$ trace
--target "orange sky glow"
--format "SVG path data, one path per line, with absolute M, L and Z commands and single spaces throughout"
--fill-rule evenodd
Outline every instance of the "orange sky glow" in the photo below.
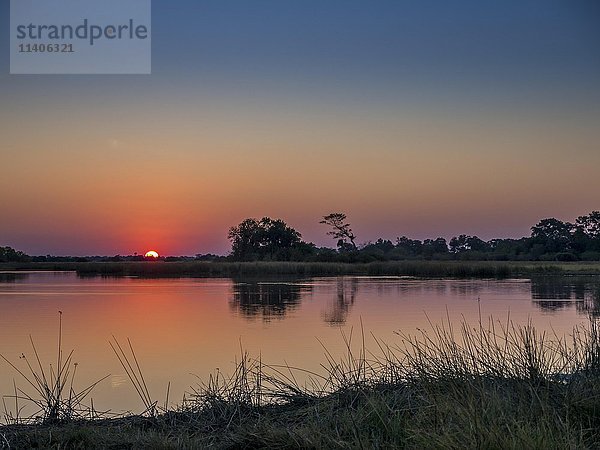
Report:
M 304 3 L 272 2 L 267 7 L 189 2 L 175 11 L 155 4 L 158 35 L 153 41 L 152 75 L 124 76 L 10 76 L 6 60 L 0 71 L 0 243 L 34 254 L 75 255 L 143 254 L 150 248 L 158 248 L 161 255 L 228 254 L 227 230 L 247 217 L 282 218 L 315 244 L 335 246 L 318 220 L 328 213 L 339 211 L 347 214 L 360 243 L 405 235 L 420 239 L 469 234 L 484 238 L 529 236 L 530 227 L 546 216 L 568 221 L 599 208 L 600 111 L 597 15 L 580 5 L 556 4 L 528 8 L 478 2 L 432 8 L 388 2 L 355 4 L 356 8 L 334 7 L 335 2 Z

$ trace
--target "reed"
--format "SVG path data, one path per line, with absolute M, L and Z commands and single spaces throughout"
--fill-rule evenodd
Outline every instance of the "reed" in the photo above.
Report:
M 399 334 L 399 342 L 394 345 L 387 344 L 361 329 L 342 336 L 346 347 L 346 355 L 338 359 L 324 346 L 325 360 L 319 374 L 297 368 L 264 364 L 260 357 L 253 359 L 243 349 L 231 377 L 218 371 L 204 383 L 196 385 L 178 407 L 151 415 L 140 415 L 108 420 L 74 421 L 57 425 L 12 425 L 0 428 L 0 438 L 13 447 L 37 445 L 44 448 L 121 447 L 186 448 L 211 447 L 222 448 L 594 448 L 600 437 L 600 328 L 594 320 L 565 337 L 537 331 L 532 323 L 517 326 L 508 317 L 501 321 L 491 319 L 472 325 L 463 322 L 456 327 L 449 321 L 412 335 Z M 124 366 L 130 369 L 132 382 L 146 397 L 147 391 L 131 345 L 124 348 L 116 342 L 115 353 L 128 360 Z M 147 404 L 157 406 L 148 395 Z
M 153 401 L 149 391 L 141 368 L 130 339 L 127 339 L 127 344 L 128 353 L 122 346 L 114 335 L 111 341 L 108 343 L 119 361 L 136 392 L 140 398 L 145 408 L 145 409 L 140 415 L 154 417 L 160 412 L 167 412 L 168 396 L 169 389 L 167 389 L 167 394 L 164 408 L 160 411 L 158 405 L 158 401 Z
M 1 270 L 30 270 L 75 271 L 81 276 L 117 276 L 160 277 L 232 277 L 271 276 L 295 276 L 299 277 L 318 276 L 362 275 L 371 276 L 410 276 L 428 278 L 450 277 L 457 278 L 492 278 L 525 277 L 540 275 L 574 274 L 579 275 L 600 274 L 600 263 L 533 262 L 467 261 L 396 261 L 360 263 L 314 262 L 270 262 L 264 261 L 250 262 L 212 261 L 94 262 L 33 263 L 0 263 Z
M 33 359 L 24 353 L 18 358 L 22 361 L 21 368 L 0 353 L 0 357 L 13 368 L 31 390 L 26 390 L 18 387 L 14 380 L 14 395 L 3 395 L 4 417 L 6 422 L 16 424 L 40 422 L 44 424 L 49 424 L 72 421 L 81 418 L 98 418 L 97 412 L 90 406 L 84 405 L 84 401 L 98 384 L 110 375 L 104 376 L 84 389 L 77 391 L 73 388 L 78 365 L 73 359 L 74 350 L 70 351 L 65 358 L 62 347 L 62 311 L 59 311 L 59 323 L 56 367 L 51 364 L 45 369 L 41 361 L 33 339 L 30 335 Z M 21 414 L 27 404 L 36 406 L 36 410 L 24 418 Z M 6 399 L 14 401 L 14 408 L 13 413 L 6 405 Z

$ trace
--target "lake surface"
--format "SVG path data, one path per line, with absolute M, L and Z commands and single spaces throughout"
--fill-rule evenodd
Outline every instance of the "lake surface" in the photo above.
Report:
M 21 353 L 33 356 L 29 336 L 33 337 L 42 360 L 46 366 L 56 360 L 59 314 L 62 310 L 63 349 L 67 352 L 74 348 L 74 361 L 78 363 L 75 387 L 82 389 L 103 376 L 111 375 L 92 392 L 95 409 L 102 410 L 142 412 L 143 406 L 108 343 L 113 335 L 123 344 L 130 337 L 153 399 L 164 402 L 167 385 L 171 382 L 171 403 L 180 403 L 184 393 L 218 368 L 221 372 L 231 373 L 242 348 L 269 364 L 284 364 L 318 371 L 325 360 L 322 342 L 333 355 L 345 355 L 345 346 L 342 333 L 358 335 L 362 323 L 367 336 L 367 348 L 376 349 L 371 333 L 391 345 L 402 342 L 395 332 L 415 334 L 418 328 L 430 328 L 429 321 L 438 324 L 448 320 L 457 324 L 463 319 L 476 326 L 480 316 L 506 322 L 508 316 L 519 325 L 531 320 L 537 328 L 561 335 L 570 333 L 574 326 L 587 323 L 589 315 L 600 315 L 600 277 L 556 277 L 535 279 L 485 280 L 428 280 L 388 277 L 357 277 L 317 278 L 289 281 L 270 281 L 226 279 L 184 279 L 80 278 L 75 273 L 59 272 L 6 273 L 0 273 L 0 353 L 22 368 Z M 0 360 L 0 395 L 12 395 L 13 379 L 27 391 L 27 383 L 4 362 Z

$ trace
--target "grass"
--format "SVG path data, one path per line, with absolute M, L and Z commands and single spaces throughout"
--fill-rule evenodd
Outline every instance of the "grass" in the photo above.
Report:
M 14 395 L 2 396 L 6 422 L 14 424 L 32 423 L 53 424 L 64 422 L 68 422 L 85 417 L 95 417 L 93 408 L 86 407 L 83 403 L 96 385 L 106 379 L 108 375 L 104 377 L 82 390 L 76 392 L 74 385 L 78 364 L 73 361 L 73 349 L 64 357 L 62 348 L 62 312 L 59 310 L 59 328 L 56 366 L 49 365 L 45 370 L 40 358 L 33 339 L 29 336 L 34 357 L 31 361 L 23 352 L 19 359 L 23 361 L 23 370 L 0 353 L 0 358 L 10 365 L 33 390 L 33 395 L 17 387 L 13 380 L 14 390 Z M 32 405 L 36 408 L 33 413 L 23 418 L 21 414 L 27 404 Z M 14 402 L 14 410 L 10 411 L 6 404 L 7 399 Z
M 184 277 L 236 277 L 259 276 L 328 276 L 351 275 L 380 276 L 396 276 L 474 278 L 494 278 L 523 277 L 548 274 L 600 274 L 600 263 L 596 262 L 587 263 L 541 262 L 453 261 L 399 261 L 364 263 L 291 262 L 215 262 L 203 261 L 181 262 L 78 262 L 56 263 L 0 263 L 0 270 L 36 270 L 75 271 L 82 276 L 97 276 Z
M 600 329 L 596 322 L 574 331 L 571 337 L 560 337 L 538 332 L 531 324 L 516 326 L 508 320 L 502 323 L 490 320 L 472 327 L 464 323 L 454 330 L 451 323 L 436 326 L 415 336 L 399 335 L 400 344 L 391 347 L 371 336 L 376 351 L 368 351 L 363 330 L 357 340 L 344 335 L 347 350 L 345 358 L 337 359 L 326 350 L 322 373 L 309 373 L 291 367 L 269 366 L 243 353 L 231 377 L 218 372 L 205 383 L 195 387 L 180 406 L 173 410 L 115 419 L 85 420 L 74 419 L 60 423 L 16 424 L 0 427 L 0 447 L 15 448 L 296 448 L 596 448 L 600 437 Z M 297 382 L 299 374 L 309 375 L 306 383 Z M 127 357 L 136 366 L 132 347 Z

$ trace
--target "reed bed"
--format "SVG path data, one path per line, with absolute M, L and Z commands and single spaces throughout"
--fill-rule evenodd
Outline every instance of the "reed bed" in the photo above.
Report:
M 559 336 L 537 331 L 532 324 L 516 325 L 508 318 L 503 321 L 489 320 L 473 325 L 462 323 L 455 327 L 449 321 L 413 335 L 398 334 L 398 344 L 389 345 L 359 329 L 357 335 L 342 336 L 346 345 L 346 355 L 338 359 L 324 347 L 324 362 L 319 374 L 292 367 L 267 365 L 259 358 L 253 359 L 243 351 L 231 375 L 227 376 L 218 371 L 204 383 L 198 382 L 177 408 L 158 408 L 147 392 L 141 369 L 131 345 L 122 346 L 115 339 L 113 346 L 147 407 L 143 414 L 110 419 L 83 420 L 78 416 L 68 417 L 59 422 L 43 420 L 35 424 L 10 423 L 0 428 L 0 448 L 320 448 L 596 448 L 600 439 L 600 329 L 598 323 L 591 320 L 588 326 L 576 328 L 570 336 Z
M 75 390 L 74 385 L 78 364 L 73 361 L 74 349 L 64 356 L 62 345 L 62 312 L 59 311 L 59 324 L 56 365 L 49 364 L 46 369 L 41 360 L 34 341 L 30 335 L 32 354 L 31 360 L 24 352 L 19 358 L 22 362 L 19 367 L 0 353 L 0 358 L 12 367 L 30 389 L 26 390 L 22 389 L 13 381 L 14 391 L 12 395 L 6 395 L 2 397 L 5 422 L 17 425 L 34 423 L 50 424 L 63 423 L 85 418 L 92 419 L 99 417 L 94 410 L 93 403 L 89 407 L 83 403 L 95 387 L 110 375 L 105 376 L 81 390 Z M 28 405 L 34 405 L 34 412 L 26 416 L 22 416 L 22 411 Z M 14 402 L 14 408 L 10 409 L 6 405 L 7 400 Z
M 167 262 L 161 261 L 147 261 L 145 262 L 75 262 L 53 263 L 10 263 L 0 264 L 0 270 L 36 270 L 75 271 L 82 276 L 128 276 L 151 277 L 225 277 L 274 276 L 330 276 L 353 275 L 376 276 L 409 276 L 429 278 L 451 277 L 456 278 L 493 278 L 526 277 L 535 275 L 586 274 L 600 274 L 600 263 L 526 262 L 473 261 L 396 261 L 360 263 L 312 262 L 272 262 L 262 261 L 254 262 L 192 261 Z

